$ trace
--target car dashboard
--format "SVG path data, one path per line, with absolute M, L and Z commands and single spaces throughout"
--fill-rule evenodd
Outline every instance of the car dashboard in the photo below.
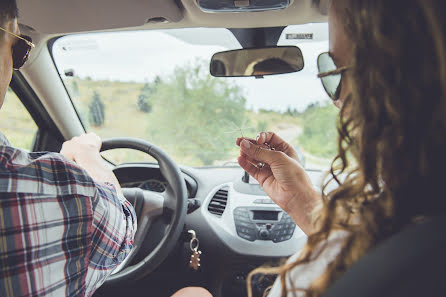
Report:
M 155 285 L 159 288 L 159 278 L 169 277 L 173 270 L 181 274 L 176 285 L 170 285 L 165 289 L 178 288 L 183 286 L 200 285 L 221 293 L 217 296 L 246 296 L 246 277 L 251 270 L 266 263 L 273 264 L 298 252 L 306 243 L 306 236 L 287 214 L 280 209 L 266 194 L 258 184 L 246 182 L 244 172 L 239 166 L 223 167 L 206 167 L 196 168 L 180 166 L 187 188 L 189 202 L 198 201 L 199 206 L 188 212 L 185 221 L 184 233 L 187 234 L 187 230 L 194 230 L 200 242 L 200 249 L 203 253 L 202 258 L 202 268 L 197 272 L 190 270 L 187 264 L 190 253 L 187 236 L 182 238 L 176 251 L 153 273 L 149 277 L 145 284 L 158 278 Z M 136 187 L 157 192 L 164 192 L 166 183 L 157 164 L 149 163 L 128 163 L 115 167 L 114 172 L 123 187 Z M 314 184 L 320 184 L 323 176 L 321 171 L 307 171 Z M 257 284 L 257 287 L 262 288 L 272 283 L 273 277 L 269 282 Z M 159 291 L 160 296 L 166 293 Z

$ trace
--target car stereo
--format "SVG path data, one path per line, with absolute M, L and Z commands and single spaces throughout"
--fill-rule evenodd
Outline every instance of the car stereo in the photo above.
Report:
M 251 241 L 259 240 L 272 241 L 276 243 L 285 241 L 291 239 L 295 229 L 296 225 L 289 215 L 280 209 L 247 207 L 239 207 L 234 209 L 234 217 L 235 225 L 238 236 L 246 240 Z

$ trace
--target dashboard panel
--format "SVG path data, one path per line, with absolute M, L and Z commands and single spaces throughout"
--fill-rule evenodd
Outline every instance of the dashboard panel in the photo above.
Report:
M 238 294 L 246 288 L 245 280 L 249 271 L 266 263 L 272 263 L 294 254 L 302 248 L 306 241 L 306 236 L 290 217 L 271 200 L 259 185 L 251 180 L 246 181 L 243 170 L 239 166 L 193 168 L 184 166 L 179 166 L 187 186 L 189 202 L 197 202 L 198 207 L 186 215 L 183 235 L 178 243 L 178 247 L 159 270 L 151 275 L 154 279 L 171 278 L 172 271 L 176 271 L 186 278 L 191 275 L 188 263 L 190 256 L 189 236 L 186 230 L 194 230 L 200 243 L 202 270 L 193 274 L 197 277 L 215 284 L 228 296 L 247 296 Z M 160 192 L 165 189 L 166 183 L 157 164 L 149 163 L 127 163 L 115 167 L 114 172 L 123 187 L 137 187 L 153 191 Z M 325 173 L 320 171 L 306 171 L 314 185 L 320 185 Z M 144 244 L 151 246 L 152 238 L 148 235 Z M 214 213 L 220 209 L 220 213 Z M 155 285 L 160 282 L 154 281 Z
M 134 182 L 123 183 L 120 185 L 124 188 L 128 188 L 137 187 L 142 189 L 156 192 L 161 193 L 165 191 L 166 189 L 167 183 L 157 179 L 149 179 L 149 180 Z
M 128 163 L 115 167 L 114 172 L 122 187 L 127 188 L 137 187 L 143 189 L 161 193 L 165 191 L 167 186 L 167 182 L 164 177 L 163 177 L 157 164 L 149 163 Z M 182 172 L 185 180 L 188 198 L 194 198 L 197 191 L 197 183 L 194 178 L 187 174 Z
M 201 244 L 205 247 L 209 244 L 218 253 L 224 251 L 231 254 L 259 257 L 281 257 L 293 255 L 306 239 L 306 236 L 298 226 L 268 197 L 259 184 L 248 181 L 244 178 L 244 172 L 239 166 L 229 167 L 209 167 L 195 168 L 180 166 L 186 185 L 189 199 L 193 198 L 197 204 L 198 211 L 193 211 L 186 216 L 185 230 L 194 229 L 199 235 Z M 166 188 L 167 182 L 162 175 L 158 164 L 148 163 L 128 163 L 115 167 L 114 172 L 123 187 L 136 187 L 157 192 L 163 192 Z M 220 203 L 213 200 L 221 189 L 226 189 L 226 201 L 221 215 L 215 215 L 210 211 L 211 204 Z M 324 173 L 319 171 L 306 171 L 315 185 L 320 184 Z M 240 210 L 246 210 L 245 219 L 236 212 Z

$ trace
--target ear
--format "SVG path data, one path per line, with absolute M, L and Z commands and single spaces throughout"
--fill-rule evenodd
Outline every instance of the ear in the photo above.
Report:
M 13 33 L 16 34 L 18 33 L 19 29 L 17 18 L 13 18 L 15 19 L 10 19 L 3 23 L 1 26 L 8 31 Z
M 9 27 L 10 32 L 11 32 L 18 35 L 20 34 L 20 32 L 18 24 L 17 18 L 13 18 L 15 19 L 10 20 L 8 25 Z

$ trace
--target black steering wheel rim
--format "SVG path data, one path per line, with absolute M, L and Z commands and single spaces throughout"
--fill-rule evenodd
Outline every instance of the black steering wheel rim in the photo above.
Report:
M 112 138 L 103 140 L 101 150 L 101 152 L 113 149 L 125 148 L 126 149 L 132 149 L 147 153 L 158 161 L 161 173 L 168 183 L 169 195 L 170 199 L 166 201 L 164 206 L 172 210 L 172 219 L 164 237 L 158 244 L 143 260 L 136 264 L 125 268 L 123 270 L 111 275 L 107 278 L 106 283 L 111 285 L 119 283 L 123 281 L 139 279 L 147 275 L 158 267 L 166 258 L 176 245 L 183 229 L 187 208 L 187 191 L 184 179 L 178 166 L 168 154 L 158 147 L 144 140 L 135 138 Z

